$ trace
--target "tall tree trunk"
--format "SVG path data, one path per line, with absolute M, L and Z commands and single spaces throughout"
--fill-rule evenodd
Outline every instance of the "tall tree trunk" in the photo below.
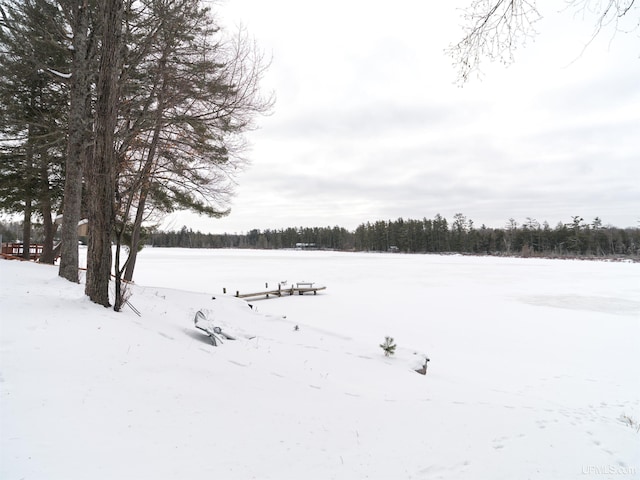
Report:
M 114 139 L 114 134 L 117 117 L 117 83 L 118 79 L 123 5 L 122 0 L 105 0 L 102 6 L 102 24 L 103 28 L 102 47 L 97 87 L 97 92 L 94 154 L 89 164 L 87 179 L 89 206 L 89 242 L 87 262 L 87 276 L 85 292 L 92 301 L 106 307 L 110 306 L 109 301 L 109 284 L 112 258 L 111 239 L 114 223 L 114 212 L 116 173 Z M 116 292 L 116 309 L 119 309 L 119 292 Z
M 30 259 L 31 233 L 31 223 L 32 203 L 31 198 L 27 198 L 25 201 L 24 217 L 23 226 L 23 247 L 22 258 L 26 260 Z
M 34 170 L 33 167 L 33 147 L 32 143 L 33 127 L 30 123 L 28 126 L 28 134 L 23 172 L 26 187 L 25 192 L 25 203 L 23 227 L 23 247 L 22 258 L 26 260 L 30 260 L 31 232 L 31 222 L 33 198 Z
M 53 246 L 55 229 L 54 223 L 52 220 L 52 202 L 50 185 L 48 175 L 48 157 L 45 153 L 41 153 L 39 164 L 39 198 L 40 212 L 43 219 L 44 239 L 42 252 L 38 262 L 48 264 L 54 264 L 55 259 Z
M 78 272 L 79 263 L 78 252 L 78 224 L 81 219 L 82 187 L 83 172 L 85 167 L 88 138 L 88 132 L 87 125 L 89 113 L 87 98 L 90 90 L 89 81 L 88 29 L 89 23 L 89 11 L 88 0 L 77 0 L 74 13 L 73 63 L 70 92 L 69 131 L 66 165 L 64 195 L 64 207 L 61 234 L 61 259 L 58 275 L 74 283 L 79 283 Z
M 39 260 L 40 263 L 49 264 L 54 264 L 55 258 L 53 245 L 54 239 L 55 227 L 52 219 L 51 198 L 45 193 L 41 201 L 41 213 L 43 218 L 44 236 L 44 241 L 42 254 Z

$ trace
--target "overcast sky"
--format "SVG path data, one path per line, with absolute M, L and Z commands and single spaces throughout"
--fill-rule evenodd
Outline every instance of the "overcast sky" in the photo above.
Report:
M 196 230 L 217 233 L 304 226 L 341 226 L 352 230 L 365 221 L 432 218 L 438 213 L 450 220 L 459 211 L 479 225 L 501 227 L 512 217 L 522 224 L 528 216 L 553 226 L 579 215 L 589 222 L 598 215 L 606 225 L 640 226 L 640 31 L 628 34 L 604 31 L 584 50 L 593 30 L 594 17 L 561 10 L 564 2 L 553 0 L 539 2 L 543 19 L 537 25 L 538 37 L 516 53 L 516 62 L 507 68 L 486 61 L 481 80 L 474 78 L 462 88 L 456 85 L 456 70 L 443 50 L 461 38 L 461 12 L 455 8 L 467 5 L 469 1 L 426 2 L 417 0 L 326 0 L 312 3 L 295 0 L 227 0 L 216 8 L 219 18 L 230 25 L 243 23 L 272 62 L 263 84 L 265 91 L 274 90 L 277 100 L 271 116 L 258 118 L 259 129 L 248 134 L 250 166 L 240 175 L 230 216 L 219 220 L 183 214 L 171 216 L 163 228 L 178 229 L 184 224 Z

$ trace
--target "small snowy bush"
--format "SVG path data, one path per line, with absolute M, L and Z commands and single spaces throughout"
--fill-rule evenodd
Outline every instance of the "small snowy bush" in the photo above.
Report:
M 628 415 L 624 414 L 623 413 L 620 417 L 620 421 L 627 425 L 636 430 L 636 432 L 640 432 L 640 422 L 636 420 L 632 417 Z
M 394 354 L 395 353 L 396 345 L 393 338 L 386 335 L 384 343 L 380 344 L 380 346 L 383 350 L 386 357 L 388 357 Z

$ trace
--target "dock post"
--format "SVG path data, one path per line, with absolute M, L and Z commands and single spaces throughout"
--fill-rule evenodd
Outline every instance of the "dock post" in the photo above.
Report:
M 226 294 L 226 287 L 223 287 L 223 294 Z
M 239 291 L 236 291 L 236 297 L 239 297 Z

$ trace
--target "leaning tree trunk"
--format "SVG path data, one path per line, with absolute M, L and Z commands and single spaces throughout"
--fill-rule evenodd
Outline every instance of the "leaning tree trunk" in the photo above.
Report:
M 89 75 L 88 40 L 89 8 L 87 0 L 77 0 L 74 13 L 73 40 L 73 62 L 70 92 L 69 130 L 65 176 L 64 197 L 64 207 L 61 231 L 61 239 L 59 276 L 75 283 L 79 283 L 78 272 L 79 263 L 78 250 L 78 224 L 81 219 L 82 183 L 85 164 L 88 139 L 87 128 L 89 113 L 87 98 L 89 94 Z
M 87 263 L 87 276 L 85 292 L 92 301 L 106 307 L 109 306 L 109 285 L 112 258 L 111 239 L 114 223 L 114 209 L 116 182 L 116 158 L 114 144 L 114 134 L 117 117 L 117 89 L 121 36 L 122 12 L 122 0 L 105 0 L 102 7 L 102 22 L 103 28 L 102 49 L 97 86 L 97 93 L 94 154 L 88 165 L 87 179 L 89 203 L 89 241 Z M 119 308 L 118 292 L 116 292 L 116 307 Z
M 141 185 L 135 220 L 133 224 L 129 255 L 127 260 L 124 278 L 127 281 L 132 281 L 139 248 L 142 224 L 147 198 L 150 191 L 152 166 L 155 160 L 156 152 L 159 141 L 162 122 L 162 110 L 164 94 L 161 92 L 158 102 L 158 113 L 154 133 L 143 170 L 141 173 Z
M 133 280 L 133 273 L 135 268 L 140 240 L 141 226 L 143 214 L 143 210 L 146 202 L 146 193 L 142 192 L 140 200 L 138 204 L 138 209 L 136 213 L 136 217 L 134 221 L 132 230 L 131 241 L 129 248 L 129 254 L 126 263 L 124 274 L 124 280 L 130 282 Z
M 166 45 L 158 62 L 158 69 L 161 74 L 161 83 L 157 97 L 157 105 L 154 117 L 155 124 L 151 141 L 144 166 L 140 175 L 140 190 L 135 220 L 133 224 L 130 247 L 124 275 L 124 279 L 130 282 L 132 281 L 138 253 L 143 219 L 146 205 L 146 201 L 150 191 L 153 166 L 155 161 L 162 130 L 166 96 L 169 82 L 168 78 L 167 65 L 168 57 L 172 50 Z

